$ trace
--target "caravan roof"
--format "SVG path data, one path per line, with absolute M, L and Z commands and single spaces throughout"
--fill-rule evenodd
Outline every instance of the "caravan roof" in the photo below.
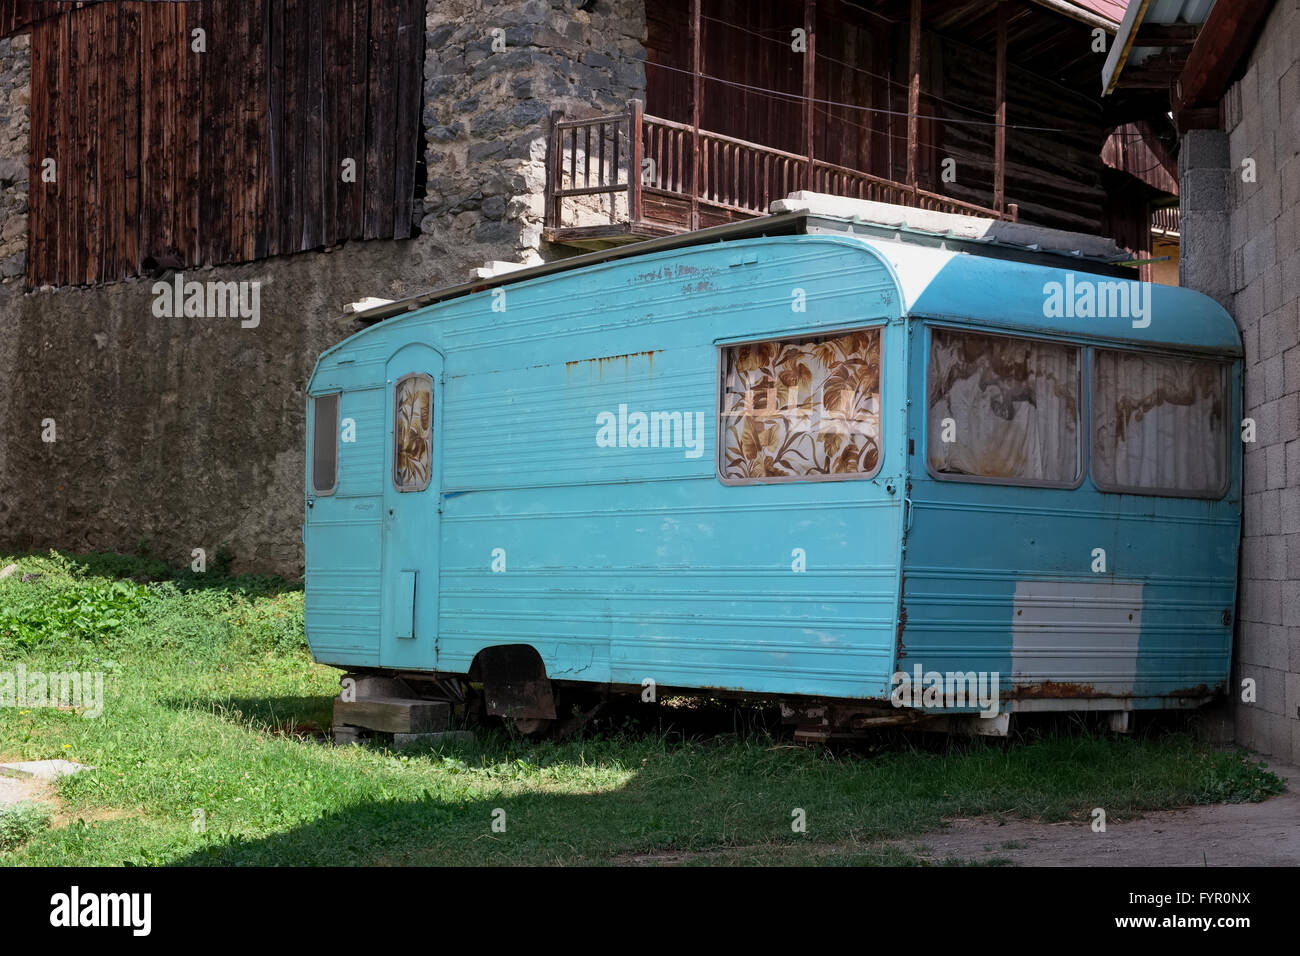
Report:
M 1138 282 L 1136 270 L 1124 267 L 1130 256 L 1108 239 L 1035 226 L 808 193 L 797 193 L 773 204 L 773 215 L 581 255 L 421 294 L 364 311 L 357 318 L 366 325 L 418 311 L 437 302 L 627 258 L 654 259 L 688 248 L 763 237 L 814 236 L 853 241 L 867 247 L 892 269 L 906 313 L 993 326 L 1232 355 L 1242 355 L 1240 335 L 1230 315 L 1212 299 L 1188 289 Z M 1090 284 L 1093 309 L 1075 309 L 1075 301 Z

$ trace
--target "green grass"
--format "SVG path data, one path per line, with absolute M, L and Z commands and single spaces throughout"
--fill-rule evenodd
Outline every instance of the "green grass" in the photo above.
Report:
M 51 817 L 51 813 L 48 807 L 32 801 L 24 801 L 10 806 L 0 806 L 0 853 L 13 850 L 19 847 L 29 839 L 49 826 Z
M 533 743 L 497 730 L 466 744 L 401 755 L 373 747 L 334 748 L 311 731 L 327 728 L 339 671 L 311 663 L 302 640 L 303 593 L 287 582 L 178 573 L 145 558 L 21 556 L 19 572 L 0 582 L 0 672 L 21 661 L 30 669 L 105 671 L 105 712 L 96 720 L 54 709 L 0 710 L 0 758 L 68 758 L 97 768 L 59 781 L 63 825 L 25 835 L 26 842 L 0 857 L 5 864 L 545 864 L 671 862 L 702 864 L 916 865 L 917 858 L 885 841 L 917 836 L 956 816 L 990 815 L 1087 824 L 1092 807 L 1104 807 L 1111 822 L 1146 811 L 1199 803 L 1258 800 L 1281 790 L 1281 781 L 1244 755 L 1215 752 L 1184 735 L 1120 738 L 1081 733 L 1007 742 L 954 741 L 929 749 L 904 744 L 872 755 L 800 748 L 758 733 L 694 739 L 675 733 L 607 733 L 572 741 Z M 139 578 L 118 605 L 114 581 Z M 806 833 L 790 828 L 794 810 L 805 811 Z M 504 811 L 505 833 L 491 827 L 497 810 Z

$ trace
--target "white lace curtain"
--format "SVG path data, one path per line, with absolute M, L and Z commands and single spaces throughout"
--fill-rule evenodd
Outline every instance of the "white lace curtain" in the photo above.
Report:
M 931 467 L 938 473 L 1068 484 L 1077 480 L 1079 461 L 1079 350 L 1074 347 L 1026 339 L 969 333 L 935 328 L 932 334 L 928 373 L 928 454 Z
M 1227 448 L 1223 367 L 1216 362 L 1157 357 L 1135 352 L 1097 350 L 1095 360 L 1093 473 L 1099 483 L 1110 487 L 1173 491 L 1187 494 L 1216 495 L 1226 486 Z

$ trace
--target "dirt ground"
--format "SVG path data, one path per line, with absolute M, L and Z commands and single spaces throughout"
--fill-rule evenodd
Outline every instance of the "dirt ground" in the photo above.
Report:
M 927 861 L 1002 859 L 1021 866 L 1291 866 L 1300 866 L 1300 768 L 1276 761 L 1267 761 L 1270 770 L 1287 780 L 1287 792 L 1260 803 L 1210 805 L 1170 811 L 1157 811 L 1127 822 L 1108 822 L 1106 832 L 1094 833 L 1088 823 L 1043 824 L 1018 820 L 956 819 L 942 830 L 894 845 Z
M 23 779 L 0 775 L 0 807 L 20 802 L 26 800 L 38 800 L 48 798 L 50 787 L 46 781 L 35 779 Z

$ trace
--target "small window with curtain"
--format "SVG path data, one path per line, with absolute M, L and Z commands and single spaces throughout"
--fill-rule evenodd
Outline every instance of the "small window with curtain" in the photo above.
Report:
M 1175 496 L 1217 498 L 1226 493 L 1228 485 L 1228 428 L 1225 366 L 1218 362 L 1162 356 L 1142 352 L 1097 349 L 1094 358 L 1092 468 L 1093 481 L 1104 490 Z
M 1080 479 L 1080 348 L 1034 339 L 931 328 L 927 378 L 927 457 L 930 470 L 938 478 L 1073 488 Z
M 878 472 L 881 460 L 881 333 L 878 327 L 822 336 L 744 344 L 723 348 L 719 440 L 719 476 L 726 483 L 867 478 Z
M 422 374 L 405 376 L 397 382 L 395 391 L 394 452 L 394 485 L 399 492 L 412 492 L 424 490 L 430 482 L 433 417 L 433 383 L 430 376 Z
M 339 407 L 340 395 L 335 393 L 313 397 L 312 468 L 312 489 L 315 494 L 328 495 L 334 492 L 337 481 Z

